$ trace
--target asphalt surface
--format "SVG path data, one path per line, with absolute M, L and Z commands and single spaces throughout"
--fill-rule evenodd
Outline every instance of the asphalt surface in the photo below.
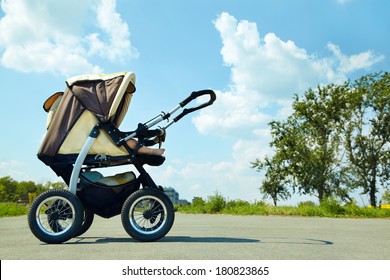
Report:
M 191 215 L 176 213 L 175 223 L 167 236 L 159 241 L 150 243 L 143 243 L 133 240 L 123 229 L 119 216 L 108 219 L 97 217 L 89 230 L 82 236 L 74 238 L 63 244 L 55 245 L 50 245 L 43 243 L 34 237 L 28 227 L 26 216 L 6 218 L 0 218 L 0 260 L 390 260 L 390 219 L 348 219 L 258 216 L 202 215 Z

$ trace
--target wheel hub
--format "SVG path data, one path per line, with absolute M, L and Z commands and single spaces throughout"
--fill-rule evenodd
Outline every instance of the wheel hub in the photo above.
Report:
M 148 220 L 150 220 L 152 218 L 153 214 L 154 213 L 150 210 L 147 210 L 143 212 L 143 217 Z
M 60 217 L 60 215 L 58 211 L 55 211 L 49 214 L 49 219 L 53 221 L 55 221 L 59 219 Z

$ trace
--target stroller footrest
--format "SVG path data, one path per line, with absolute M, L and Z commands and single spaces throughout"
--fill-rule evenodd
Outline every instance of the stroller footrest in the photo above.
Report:
M 138 160 L 142 165 L 145 164 L 152 166 L 159 166 L 163 164 L 166 158 L 164 156 L 152 155 L 142 155 L 138 154 L 137 157 Z

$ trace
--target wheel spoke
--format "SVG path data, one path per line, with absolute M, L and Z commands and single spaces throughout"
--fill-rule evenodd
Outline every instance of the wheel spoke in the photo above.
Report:
M 162 205 L 158 203 L 158 204 L 154 206 L 154 207 L 150 209 L 153 213 L 159 213 L 163 212 L 163 210 Z
M 149 210 L 154 211 L 152 209 L 156 206 L 154 206 L 156 202 L 155 200 L 149 199 L 149 205 L 150 203 L 149 207 Z

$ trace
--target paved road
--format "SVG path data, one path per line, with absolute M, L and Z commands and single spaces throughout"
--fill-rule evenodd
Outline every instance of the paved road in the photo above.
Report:
M 150 259 L 162 260 L 275 260 L 390 260 L 390 220 L 376 219 L 343 219 L 261 216 L 199 215 L 189 215 L 177 213 L 175 223 L 173 227 L 166 237 L 157 242 L 149 243 L 143 243 L 137 242 L 130 238 L 122 227 L 119 215 L 109 220 L 97 217 L 89 231 L 82 236 L 59 245 L 48 245 L 41 242 L 32 235 L 27 225 L 27 216 L 8 218 L 0 218 L 0 259 L 5 260 L 42 260 L 53 259 L 60 260 L 64 259 L 103 260 L 146 260 Z

